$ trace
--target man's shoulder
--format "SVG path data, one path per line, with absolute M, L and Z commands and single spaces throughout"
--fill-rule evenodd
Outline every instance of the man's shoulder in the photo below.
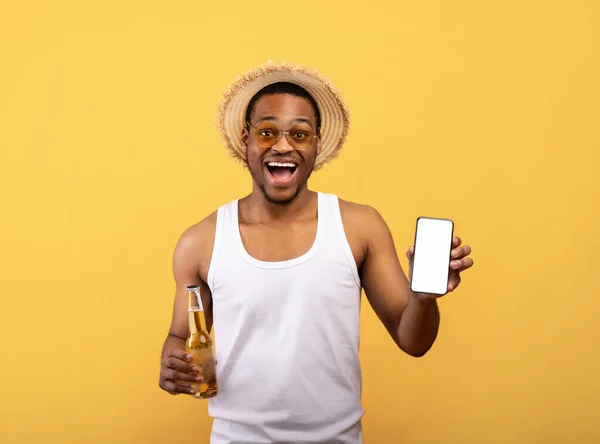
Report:
M 200 258 L 209 254 L 213 244 L 215 236 L 217 219 L 217 210 L 214 211 L 196 223 L 184 230 L 177 243 L 175 250 L 176 255 L 181 255 L 189 258 L 193 257 Z
M 365 252 L 373 248 L 380 250 L 382 246 L 386 248 L 393 245 L 393 240 L 391 231 L 387 223 L 381 213 L 373 205 L 364 204 L 348 201 L 338 198 L 344 229 L 350 242 L 354 242 L 361 246 Z
M 207 242 L 211 244 L 214 239 L 216 229 L 218 213 L 221 208 L 232 204 L 234 201 L 224 203 L 202 219 L 186 229 L 184 231 L 180 238 L 184 241 L 195 244 L 205 243 Z
M 374 206 L 367 204 L 355 202 L 337 197 L 339 205 L 343 227 L 345 234 L 358 265 L 361 266 L 365 257 L 367 252 L 375 245 L 379 245 L 383 242 L 389 242 L 389 229 L 381 214 Z
M 349 222 L 361 225 L 369 225 L 373 223 L 381 223 L 383 219 L 379 211 L 371 205 L 347 200 L 338 197 L 340 211 L 344 222 L 348 221 Z
M 182 237 L 187 237 L 191 239 L 198 240 L 202 239 L 211 234 L 215 229 L 217 221 L 217 216 L 218 210 L 214 210 L 214 211 L 193 225 L 187 228 L 184 232 Z

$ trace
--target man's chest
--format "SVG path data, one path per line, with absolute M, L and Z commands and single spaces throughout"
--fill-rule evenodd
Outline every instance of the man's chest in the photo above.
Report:
M 278 262 L 296 259 L 308 253 L 317 241 L 318 220 L 315 218 L 286 224 L 253 224 L 239 223 L 239 230 L 242 246 L 246 253 L 253 258 L 265 262 Z M 361 231 L 357 225 L 350 223 L 345 223 L 342 227 L 342 240 L 348 243 L 358 270 L 360 269 L 365 258 L 364 242 Z M 207 277 L 212 251 L 207 250 L 200 261 L 200 275 L 203 280 Z
M 272 262 L 292 260 L 305 254 L 316 244 L 318 227 L 316 219 L 278 226 L 257 224 L 240 224 L 240 233 L 244 247 L 251 256 L 262 261 Z M 358 269 L 365 258 L 359 231 L 349 227 L 344 230 L 345 238 L 349 245 Z

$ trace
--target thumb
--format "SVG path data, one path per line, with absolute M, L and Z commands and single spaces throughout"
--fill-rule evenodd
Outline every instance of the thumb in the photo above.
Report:
M 412 273 L 412 269 L 414 254 L 414 246 L 412 246 L 407 250 L 406 255 L 406 256 L 408 260 L 408 273 L 409 280 Z
M 408 250 L 406 254 L 407 259 L 409 260 L 409 263 L 413 263 L 412 262 L 414 255 L 414 246 L 411 246 Z

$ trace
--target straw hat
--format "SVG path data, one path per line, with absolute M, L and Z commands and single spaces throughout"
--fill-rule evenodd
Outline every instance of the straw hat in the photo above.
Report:
M 317 156 L 315 162 L 315 170 L 336 158 L 347 136 L 349 129 L 349 112 L 345 103 L 340 94 L 328 80 L 317 72 L 304 66 L 268 61 L 267 63 L 237 78 L 225 93 L 219 105 L 217 124 L 218 129 L 226 143 L 226 147 L 232 156 L 241 162 L 245 162 L 245 149 L 241 140 L 247 106 L 254 95 L 266 86 L 278 82 L 288 82 L 296 84 L 305 89 L 313 98 L 318 106 L 321 118 L 321 140 L 322 150 Z

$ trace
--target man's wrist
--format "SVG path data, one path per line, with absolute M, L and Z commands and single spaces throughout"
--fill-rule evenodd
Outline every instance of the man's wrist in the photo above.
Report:
M 431 295 L 429 295 L 421 293 L 415 293 L 411 291 L 409 291 L 409 299 L 412 299 L 415 304 L 422 306 L 426 306 L 435 305 L 437 302 L 437 298 Z

